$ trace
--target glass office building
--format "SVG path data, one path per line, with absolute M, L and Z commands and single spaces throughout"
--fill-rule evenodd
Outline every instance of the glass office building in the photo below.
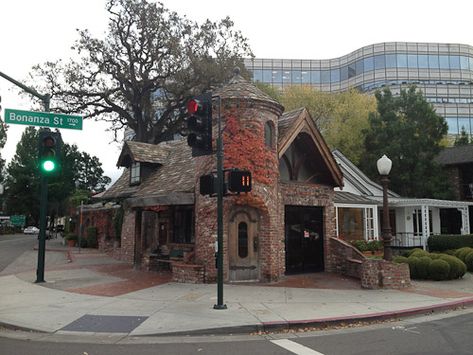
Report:
M 339 58 L 323 60 L 265 59 L 245 59 L 245 65 L 252 74 L 255 82 L 262 82 L 281 88 L 290 85 L 310 85 L 322 91 L 339 92 L 352 88 L 356 88 L 363 92 L 371 93 L 384 87 L 389 87 L 394 94 L 399 93 L 400 89 L 414 84 L 421 89 L 427 100 L 432 103 L 438 113 L 447 119 L 449 134 L 456 135 L 464 128 L 469 135 L 473 134 L 473 47 L 469 45 L 457 44 L 390 42 L 366 46 Z

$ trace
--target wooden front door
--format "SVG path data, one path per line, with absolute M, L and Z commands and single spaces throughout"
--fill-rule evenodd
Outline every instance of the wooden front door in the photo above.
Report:
M 258 234 L 259 228 L 257 211 L 248 209 L 236 211 L 230 220 L 229 229 L 229 277 L 230 281 L 252 281 L 259 280 L 259 245 Z

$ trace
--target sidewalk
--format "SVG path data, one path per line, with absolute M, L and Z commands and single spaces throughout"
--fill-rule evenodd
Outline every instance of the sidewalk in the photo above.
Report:
M 0 274 L 0 325 L 58 334 L 126 334 L 131 336 L 185 334 L 217 334 L 242 333 L 297 327 L 312 326 L 401 317 L 407 315 L 428 313 L 434 310 L 451 309 L 473 304 L 473 277 L 469 273 L 461 280 L 437 283 L 431 282 L 414 282 L 412 287 L 406 290 L 362 290 L 355 281 L 328 274 L 317 274 L 289 277 L 284 282 L 269 285 L 253 284 L 224 284 L 224 300 L 228 310 L 214 310 L 217 288 L 215 284 L 182 284 L 170 282 L 170 274 L 132 270 L 131 266 L 124 264 L 94 250 L 69 250 L 57 240 L 47 241 L 45 283 L 35 285 L 36 271 L 36 251 L 27 252 Z

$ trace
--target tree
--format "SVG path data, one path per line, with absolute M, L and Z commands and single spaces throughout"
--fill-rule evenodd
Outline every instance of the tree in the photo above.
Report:
M 7 169 L 7 194 L 6 198 L 7 204 L 7 211 L 12 214 L 26 214 L 32 223 L 37 223 L 39 215 L 40 176 L 38 166 L 38 141 L 39 131 L 32 127 L 27 127 L 17 145 L 16 153 Z M 69 198 L 77 189 L 86 189 L 90 192 L 102 189 L 110 182 L 110 178 L 103 176 L 103 170 L 97 157 L 79 151 L 76 145 L 64 144 L 62 149 L 61 168 L 57 174 L 48 178 L 48 203 L 49 215 L 53 216 L 64 212 L 67 206 Z
M 156 143 L 167 139 L 180 130 L 185 114 L 185 104 L 190 97 L 220 84 L 232 75 L 233 68 L 239 64 L 244 71 L 242 58 L 252 56 L 246 38 L 233 28 L 234 24 L 228 17 L 218 22 L 207 21 L 200 25 L 167 9 L 160 3 L 151 3 L 146 0 L 107 0 L 107 9 L 110 16 L 106 39 L 95 38 L 86 30 L 79 31 L 79 38 L 73 48 L 80 59 L 72 60 L 67 64 L 57 61 L 35 66 L 32 73 L 34 83 L 43 81 L 39 92 L 49 92 L 52 96 L 52 102 L 56 109 L 65 113 L 80 112 L 87 118 L 93 118 L 110 122 L 115 133 L 123 127 L 134 129 L 136 141 Z
M 460 135 L 456 137 L 454 142 L 454 146 L 458 146 L 467 145 L 470 143 L 469 137 L 466 131 L 464 126 L 462 126 L 461 130 Z
M 441 148 L 440 143 L 447 130 L 445 119 L 437 114 L 431 104 L 427 102 L 420 91 L 415 86 L 411 86 L 408 90 L 402 89 L 399 96 L 394 97 L 388 88 L 375 93 L 377 104 L 377 112 L 370 115 L 369 126 L 364 141 L 366 152 L 361 162 L 362 170 L 375 180 L 379 178 L 376 168 L 376 162 L 384 153 L 392 160 L 393 166 L 390 176 L 390 188 L 403 196 L 412 197 L 451 198 L 450 189 L 441 169 L 434 161 Z
M 364 147 L 363 143 L 364 135 L 363 131 L 369 127 L 368 120 L 370 112 L 376 111 L 376 100 L 371 96 L 359 92 L 355 90 L 351 90 L 341 93 L 332 93 L 322 92 L 310 86 L 291 86 L 280 92 L 266 85 L 258 84 L 258 87 L 274 99 L 280 102 L 284 105 L 286 111 L 302 107 L 306 107 L 329 145 L 333 149 L 340 149 L 353 163 L 358 164 L 364 152 Z

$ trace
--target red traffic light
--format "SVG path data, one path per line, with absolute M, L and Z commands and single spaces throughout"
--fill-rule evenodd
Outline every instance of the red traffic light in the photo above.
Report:
M 250 171 L 242 170 L 233 170 L 229 172 L 228 187 L 229 191 L 238 193 L 243 192 L 250 192 L 252 189 L 252 179 Z
M 194 114 L 202 109 L 202 105 L 199 101 L 195 99 L 190 99 L 187 104 L 187 108 L 188 114 Z

